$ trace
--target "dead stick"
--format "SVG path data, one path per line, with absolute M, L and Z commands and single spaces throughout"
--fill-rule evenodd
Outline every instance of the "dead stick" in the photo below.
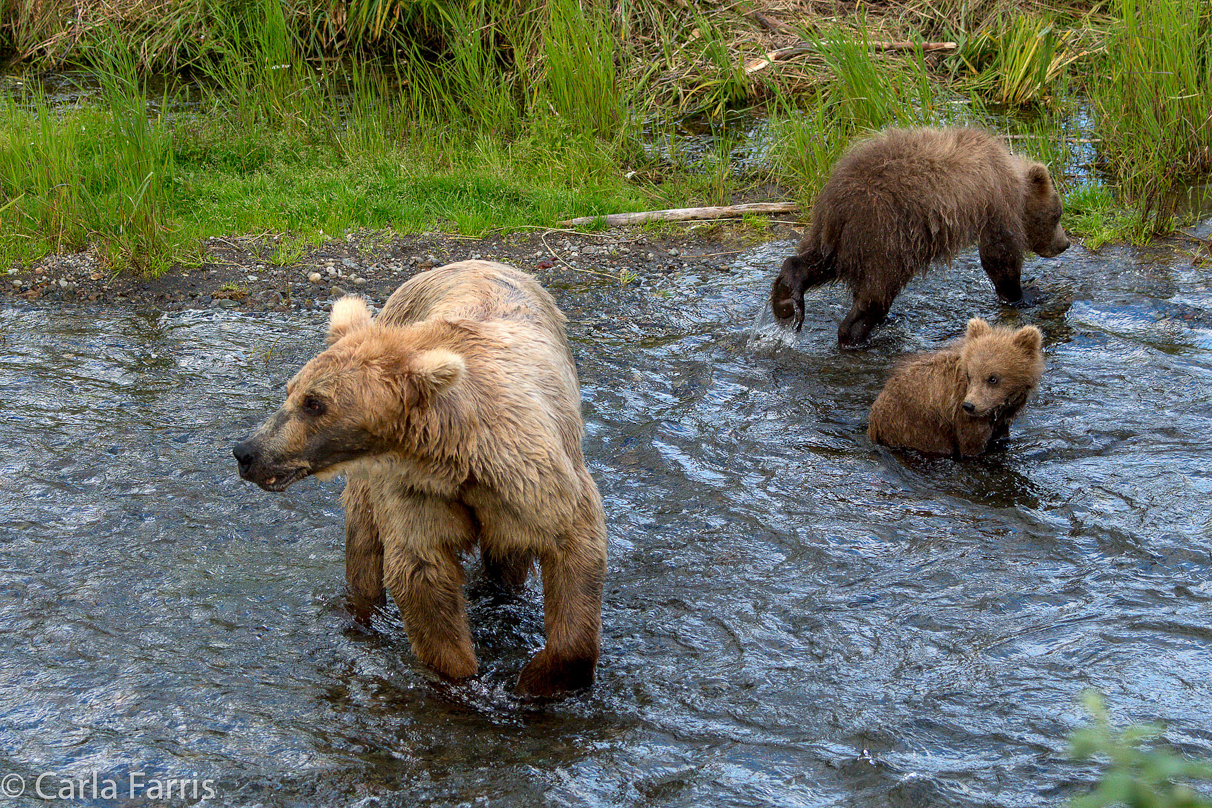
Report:
M 795 29 L 788 25 L 759 11 L 750 11 L 751 16 L 758 22 L 765 27 L 770 30 L 777 33 L 792 33 Z
M 670 209 L 640 212 L 612 214 L 600 217 L 588 216 L 560 222 L 561 226 L 578 226 L 590 224 L 602 220 L 609 226 L 625 225 L 657 220 L 662 221 L 679 221 L 716 219 L 740 217 L 749 214 L 773 214 L 798 212 L 799 208 L 795 202 L 783 202 L 781 203 L 752 203 L 727 206 Z
M 784 61 L 806 53 L 814 52 L 819 49 L 815 43 L 802 42 L 769 52 L 763 57 L 750 61 L 745 67 L 746 74 L 751 74 L 760 70 L 775 62 Z M 869 48 L 879 51 L 920 50 L 924 52 L 933 52 L 952 51 L 958 49 L 958 44 L 954 42 L 925 42 L 921 43 L 904 41 L 871 41 L 866 43 Z

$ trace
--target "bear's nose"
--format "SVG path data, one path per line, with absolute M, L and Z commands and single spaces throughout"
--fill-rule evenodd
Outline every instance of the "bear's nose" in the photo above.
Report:
M 961 405 L 965 412 L 970 413 L 975 413 L 975 405 L 970 402 L 966 401 Z
M 246 475 L 254 460 L 256 455 L 255 450 L 251 444 L 251 440 L 246 440 L 237 444 L 233 449 L 233 454 L 239 465 L 239 469 L 242 476 Z

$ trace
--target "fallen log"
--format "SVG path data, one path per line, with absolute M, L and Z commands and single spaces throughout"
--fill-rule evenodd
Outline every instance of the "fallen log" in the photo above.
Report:
M 615 226 L 652 221 L 682 221 L 719 219 L 740 217 L 749 214 L 777 214 L 798 212 L 799 206 L 793 202 L 781 202 L 777 203 L 751 203 L 723 206 L 669 209 L 639 212 L 610 214 L 605 216 L 590 216 L 577 218 L 560 222 L 561 226 L 582 226 L 602 220 L 609 226 Z
M 819 50 L 817 43 L 801 42 L 796 44 L 768 52 L 765 56 L 751 61 L 745 65 L 745 73 L 751 74 L 763 69 L 773 63 L 788 60 L 797 56 Z M 920 42 L 898 41 L 868 41 L 867 46 L 874 50 L 887 52 L 919 49 L 924 52 L 950 52 L 958 49 L 958 44 L 954 42 Z

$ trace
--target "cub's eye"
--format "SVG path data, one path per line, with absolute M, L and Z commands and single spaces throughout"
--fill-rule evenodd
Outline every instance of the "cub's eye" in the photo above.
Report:
M 302 407 L 303 411 L 310 416 L 317 417 L 324 415 L 326 411 L 326 405 L 322 400 L 314 396 L 308 396 L 303 400 Z
M 990 375 L 987 380 L 988 386 L 997 386 L 1000 380 L 997 375 Z

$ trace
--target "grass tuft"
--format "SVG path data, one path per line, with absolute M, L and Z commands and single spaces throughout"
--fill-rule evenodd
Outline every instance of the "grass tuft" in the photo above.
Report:
M 1136 203 L 1140 211 L 1138 227 L 1142 233 L 1166 232 L 1173 227 L 1177 206 L 1176 186 L 1212 171 L 1212 59 L 1212 6 L 1200 0 L 1116 0 L 1114 6 L 1117 22 L 1099 70 L 1089 87 L 1103 141 L 1101 155 L 1121 185 L 1122 193 Z

